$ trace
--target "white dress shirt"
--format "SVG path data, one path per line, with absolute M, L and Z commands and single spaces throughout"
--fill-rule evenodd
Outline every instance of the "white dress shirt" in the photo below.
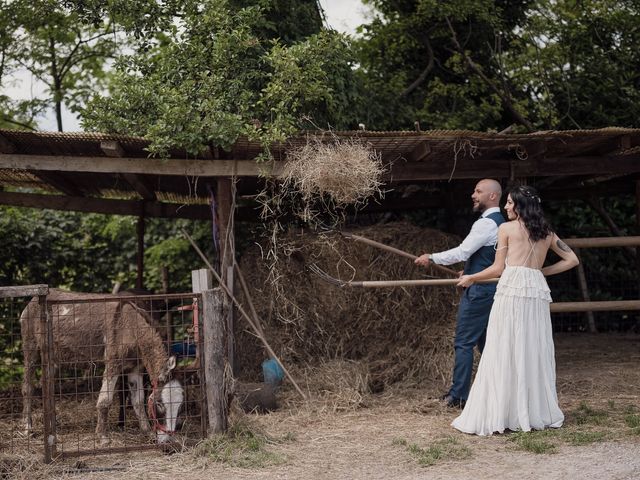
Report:
M 479 219 L 474 222 L 470 232 L 460 245 L 452 249 L 437 253 L 432 254 L 432 261 L 437 264 L 444 265 L 449 265 L 461 262 L 465 262 L 469 257 L 482 247 L 487 246 L 493 246 L 497 243 L 498 225 L 492 220 L 486 217 L 494 212 L 500 212 L 500 207 L 493 207 L 484 211 Z

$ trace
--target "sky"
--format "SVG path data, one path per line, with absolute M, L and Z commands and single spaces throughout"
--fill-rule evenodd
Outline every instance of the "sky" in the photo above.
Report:
M 328 25 L 338 31 L 353 35 L 357 27 L 371 17 L 371 8 L 362 4 L 361 0 L 318 0 L 324 11 Z M 26 71 L 16 72 L 13 84 L 2 89 L 2 92 L 13 98 L 20 99 L 41 97 L 44 90 L 44 85 L 35 79 Z M 63 127 L 65 131 L 80 131 L 81 127 L 78 118 L 63 106 Z M 45 117 L 38 118 L 39 129 L 45 131 L 56 131 L 57 127 L 55 119 L 55 114 L 52 109 Z

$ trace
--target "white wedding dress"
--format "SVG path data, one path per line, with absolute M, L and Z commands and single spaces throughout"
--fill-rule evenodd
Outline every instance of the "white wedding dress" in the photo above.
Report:
M 452 422 L 452 426 L 467 434 L 490 435 L 496 432 L 503 433 L 506 429 L 526 431 L 560 427 L 563 423 L 564 416 L 558 405 L 556 389 L 555 361 L 549 305 L 551 301 L 550 291 L 543 275 L 539 269 L 507 265 L 498 283 L 493 306 L 490 314 L 485 345 L 474 382 L 464 409 L 459 417 Z

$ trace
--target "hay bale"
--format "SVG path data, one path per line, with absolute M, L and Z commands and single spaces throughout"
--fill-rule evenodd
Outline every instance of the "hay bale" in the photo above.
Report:
M 327 238 L 291 231 L 280 240 L 282 249 L 274 271 L 270 272 L 258 246 L 244 253 L 240 263 L 251 289 L 252 296 L 269 342 L 287 366 L 317 365 L 324 361 L 335 359 L 352 360 L 367 366 L 368 388 L 375 392 L 397 382 L 424 386 L 425 382 L 442 384 L 448 381 L 452 364 L 452 341 L 459 295 L 452 287 L 438 287 L 373 289 L 339 288 L 323 281 L 308 271 L 305 266 L 314 262 L 331 275 L 346 280 L 425 278 L 426 271 L 409 260 L 335 235 Z M 407 223 L 397 223 L 357 229 L 352 232 L 416 254 L 446 249 L 457 245 L 459 239 L 435 230 L 418 228 Z M 246 330 L 246 323 L 239 321 L 236 326 L 238 364 L 244 377 L 257 378 L 264 355 L 260 342 Z
M 336 137 L 329 143 L 325 143 L 315 137 L 302 146 L 287 151 L 287 162 L 283 176 L 284 190 L 291 188 L 300 192 L 306 203 L 317 197 L 329 196 L 336 205 L 352 204 L 371 196 L 379 190 L 381 176 L 384 171 L 380 157 L 370 146 L 353 139 L 342 140 Z

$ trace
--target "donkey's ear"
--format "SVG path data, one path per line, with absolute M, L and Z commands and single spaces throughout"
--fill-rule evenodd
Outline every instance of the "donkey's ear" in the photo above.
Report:
M 169 357 L 166 364 L 167 370 L 167 371 L 171 371 L 175 368 L 177 363 L 176 357 L 177 356 L 173 355 Z

